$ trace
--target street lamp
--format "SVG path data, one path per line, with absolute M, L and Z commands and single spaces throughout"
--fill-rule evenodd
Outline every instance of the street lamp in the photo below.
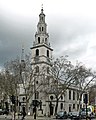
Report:
M 86 120 L 87 120 L 88 113 L 87 112 L 87 108 L 88 98 L 88 94 L 86 92 L 84 95 L 84 102 L 86 106 Z
M 13 108 L 13 116 L 14 120 L 15 120 L 16 107 L 16 96 L 12 95 L 11 98 L 11 100 Z

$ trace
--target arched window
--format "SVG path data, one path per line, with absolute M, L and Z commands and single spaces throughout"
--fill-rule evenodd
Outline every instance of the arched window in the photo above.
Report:
M 39 56 L 39 49 L 36 49 L 36 56 Z
M 47 57 L 49 57 L 49 50 L 47 50 Z
M 40 72 L 39 71 L 39 66 L 37 66 L 36 69 L 36 73 Z
M 38 43 L 40 43 L 40 37 L 38 37 Z

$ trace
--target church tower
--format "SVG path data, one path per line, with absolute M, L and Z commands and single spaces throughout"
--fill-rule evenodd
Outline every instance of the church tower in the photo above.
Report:
M 45 99 L 44 94 L 44 85 L 46 89 L 45 83 L 48 86 L 50 82 L 48 81 L 50 81 L 48 76 L 49 72 L 48 74 L 50 68 L 52 64 L 52 52 L 53 50 L 50 45 L 49 38 L 49 34 L 47 32 L 47 25 L 45 21 L 45 15 L 43 11 L 43 6 L 41 9 L 41 13 L 39 15 L 39 21 L 37 25 L 37 30 L 35 34 L 35 41 L 33 43 L 33 47 L 31 48 L 32 52 L 32 58 L 31 65 L 32 63 L 32 68 L 35 72 L 35 75 L 39 76 L 38 75 L 39 72 L 39 75 L 41 71 L 41 74 L 43 70 L 41 69 L 44 68 L 45 68 L 44 74 L 47 74 L 42 76 L 41 75 L 38 77 L 40 78 L 35 79 L 34 84 L 34 92 L 33 99 L 37 99 L 37 100 L 42 102 L 42 108 L 44 113 L 46 113 L 46 109 L 48 112 L 48 108 L 47 106 L 49 105 L 46 105 L 45 107 L 46 101 L 48 101 L 48 94 Z M 40 84 L 44 84 L 40 86 L 39 86 Z M 46 75 L 46 79 L 45 77 Z M 47 79 L 47 83 L 46 81 Z M 48 102 L 46 103 L 48 104 Z M 42 78 L 43 77 L 43 80 Z
M 38 67 L 36 68 L 38 69 L 43 65 L 50 66 L 51 64 L 52 57 L 52 53 L 53 49 L 50 47 L 49 38 L 49 34 L 47 32 L 47 25 L 45 21 L 45 14 L 43 12 L 43 6 L 41 9 L 41 13 L 39 15 L 39 21 L 37 25 L 37 32 L 35 34 L 35 41 L 33 43 L 33 47 L 31 48 L 32 50 L 32 66 Z

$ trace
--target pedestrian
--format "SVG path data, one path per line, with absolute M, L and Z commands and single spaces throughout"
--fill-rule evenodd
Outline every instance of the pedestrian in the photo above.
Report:
M 24 119 L 26 115 L 25 107 L 23 105 L 22 110 L 22 120 L 24 120 Z

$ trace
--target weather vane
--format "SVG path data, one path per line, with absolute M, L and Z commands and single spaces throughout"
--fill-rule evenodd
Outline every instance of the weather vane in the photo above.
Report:
M 41 6 L 42 10 L 43 8 L 43 3 Z

